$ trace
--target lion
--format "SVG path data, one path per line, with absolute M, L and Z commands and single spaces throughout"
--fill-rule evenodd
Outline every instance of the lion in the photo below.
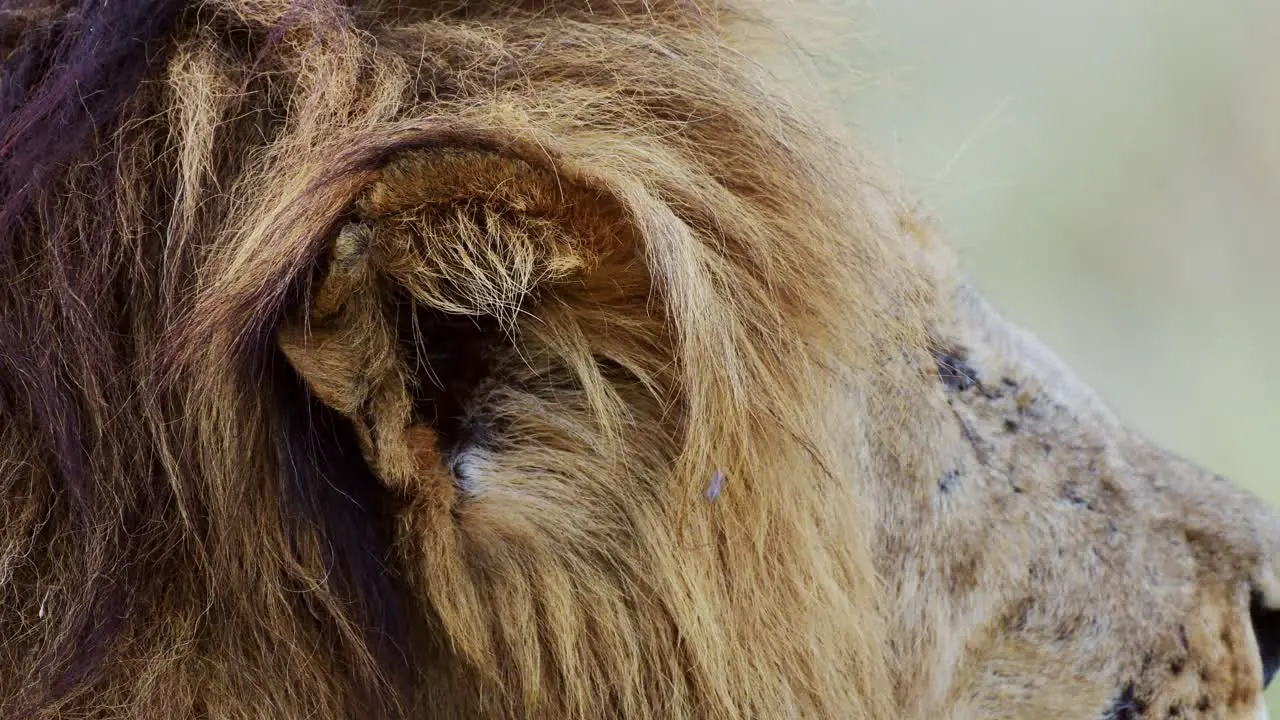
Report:
M 780 48 L 763 6 L 708 0 L 519 0 L 352 2 L 333 0 L 16 0 L 0 5 L 0 631 L 0 715 L 6 718 L 691 718 L 1244 718 L 1264 715 L 1260 694 L 1280 663 L 1280 522 L 1247 493 L 1139 437 L 1028 334 L 1000 318 L 966 282 L 936 230 L 817 110 L 789 97 L 766 61 Z

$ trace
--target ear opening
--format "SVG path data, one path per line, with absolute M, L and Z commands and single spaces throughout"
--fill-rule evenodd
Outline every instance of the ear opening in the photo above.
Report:
M 406 293 L 398 292 L 395 313 L 400 350 L 416 382 L 411 383 L 411 424 L 433 428 L 441 447 L 457 447 L 467 438 L 472 438 L 475 432 L 469 413 L 468 400 L 477 396 L 494 367 L 494 353 L 505 340 L 498 318 L 490 315 L 461 315 L 422 305 Z

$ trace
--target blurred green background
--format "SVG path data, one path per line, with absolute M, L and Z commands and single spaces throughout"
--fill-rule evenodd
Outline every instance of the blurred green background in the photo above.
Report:
M 1280 92 L 1280 1 L 1253 0 L 815 0 L 837 4 L 836 18 L 823 19 L 822 75 L 839 79 L 829 94 L 842 117 L 854 120 L 878 157 L 894 169 L 960 252 L 967 273 L 1008 316 L 1026 325 L 1054 349 L 1124 417 L 1160 443 L 1234 478 L 1273 504 L 1280 504 L 1280 471 L 1272 454 L 1280 443 Z M 1280 687 L 1268 693 L 1272 716 L 1280 715 Z

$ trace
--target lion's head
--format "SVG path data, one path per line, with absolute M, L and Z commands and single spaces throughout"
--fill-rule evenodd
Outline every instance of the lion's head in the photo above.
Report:
M 786 101 L 760 65 L 763 20 L 740 6 L 691 0 L 416 2 L 242 0 L 30 1 L 0 9 L 0 190 L 0 698 L 6 717 L 530 717 L 534 718 L 1247 717 L 1276 661 L 1279 526 L 1246 495 L 1137 438 L 1031 340 L 1003 322 L 960 282 L 945 248 L 841 140 Z

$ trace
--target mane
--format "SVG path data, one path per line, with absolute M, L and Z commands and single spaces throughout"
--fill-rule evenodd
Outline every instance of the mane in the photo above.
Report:
M 877 422 L 854 415 L 891 360 L 923 348 L 934 302 L 925 273 L 866 198 L 878 192 L 850 149 L 785 101 L 747 52 L 761 19 L 730 3 L 664 0 L 393 3 L 352 7 L 339 1 L 4 1 L 0 7 L 0 628 L 0 713 L 7 717 L 279 717 L 887 716 L 889 696 L 880 603 L 857 488 L 869 472 L 859 453 Z M 459 402 L 488 391 L 508 460 L 481 488 L 440 476 L 431 447 L 475 423 Z M 371 245 L 370 270 L 342 264 Z M 477 367 L 513 379 L 490 389 Z

